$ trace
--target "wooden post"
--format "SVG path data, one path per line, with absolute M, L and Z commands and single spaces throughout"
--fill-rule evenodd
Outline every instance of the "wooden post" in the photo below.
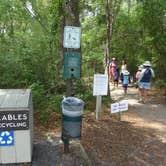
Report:
M 98 121 L 101 115 L 101 110 L 102 100 L 102 96 L 101 95 L 97 95 L 96 102 L 96 118 Z
M 118 116 L 118 120 L 121 121 L 121 111 L 119 109 Z
M 64 143 L 64 152 L 65 154 L 69 153 L 69 143 Z
M 72 79 L 67 79 L 66 85 L 67 87 L 67 91 L 66 95 L 67 97 L 72 96 L 73 90 L 73 83 Z
M 121 110 L 119 108 L 119 112 L 116 113 L 117 119 L 117 120 L 121 121 Z
M 79 17 L 79 1 L 73 0 L 65 0 L 64 7 L 64 26 L 78 26 L 78 27 L 80 26 Z M 67 83 L 67 96 L 72 96 L 73 94 L 73 82 L 72 78 L 68 80 L 67 79 L 66 85 Z M 64 141 L 64 152 L 67 153 L 69 152 L 69 140 L 68 137 L 65 143 Z M 81 48 L 73 49 L 74 48 L 63 48 L 64 50 L 63 49 L 64 53 L 67 49 L 67 51 L 70 49 L 70 51 L 74 51 L 76 50 L 80 52 L 81 52 Z

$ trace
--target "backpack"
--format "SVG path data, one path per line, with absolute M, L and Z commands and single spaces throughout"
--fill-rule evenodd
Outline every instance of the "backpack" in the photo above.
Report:
M 119 76 L 119 72 L 117 71 L 115 71 L 114 76 L 114 80 L 118 80 Z
M 152 74 L 150 68 L 147 68 L 145 71 L 143 76 L 141 80 L 143 82 L 149 82 L 151 78 Z

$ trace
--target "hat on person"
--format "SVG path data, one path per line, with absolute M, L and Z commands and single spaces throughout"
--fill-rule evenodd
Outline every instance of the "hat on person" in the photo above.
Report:
M 113 57 L 112 60 L 115 60 L 117 58 Z
M 142 65 L 145 66 L 150 67 L 151 65 L 150 61 L 144 61 L 146 62 Z
M 123 73 L 123 75 L 129 75 L 130 74 L 126 69 Z
M 142 70 L 143 69 L 143 65 L 140 65 L 138 68 L 138 70 Z

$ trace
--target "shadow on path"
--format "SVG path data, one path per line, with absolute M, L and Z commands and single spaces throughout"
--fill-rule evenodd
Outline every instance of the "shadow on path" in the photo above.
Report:
M 129 106 L 129 111 L 123 113 L 122 120 L 126 121 L 133 122 L 135 126 L 138 126 L 146 128 L 150 130 L 151 129 L 156 133 L 158 137 L 162 142 L 166 142 L 166 105 L 158 103 L 155 101 L 157 97 L 155 99 L 154 96 L 149 96 L 150 102 L 147 104 L 143 104 L 138 102 L 138 100 L 137 89 L 133 87 L 129 87 L 127 96 L 124 96 L 122 87 L 117 88 L 119 89 L 112 89 L 111 92 L 111 97 L 112 97 L 114 101 L 118 101 L 123 100 L 123 99 L 128 100 Z

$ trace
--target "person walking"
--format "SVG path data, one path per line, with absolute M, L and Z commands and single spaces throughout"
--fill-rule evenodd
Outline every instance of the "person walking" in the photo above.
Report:
M 112 57 L 112 62 L 111 60 L 109 67 L 110 79 L 113 83 L 114 80 L 114 74 L 116 70 L 117 66 L 115 60 L 117 59 L 113 58 Z
M 118 88 L 119 76 L 119 70 L 118 67 L 114 73 L 114 89 L 115 87 Z
M 125 61 L 126 60 L 122 60 L 121 64 L 120 73 L 120 79 L 122 83 L 123 81 L 123 71 L 124 73 L 127 69 L 127 65 Z
M 136 78 L 136 87 L 138 90 L 138 100 L 140 103 L 142 99 L 141 96 L 141 90 L 138 84 L 138 81 L 140 77 L 141 72 L 143 68 L 143 65 L 140 65 L 138 68 L 137 72 L 136 73 L 135 80 Z
M 124 72 L 126 69 L 127 71 L 127 65 L 125 61 L 126 60 L 122 60 L 121 68 L 120 73 L 120 74 Z
M 143 65 L 144 67 L 141 72 L 138 82 L 138 86 L 140 87 L 141 97 L 142 102 L 145 103 L 148 101 L 148 90 L 150 90 L 151 86 L 151 78 L 155 76 L 154 73 L 153 68 L 152 70 L 150 61 L 145 61 L 145 63 Z
M 124 92 L 125 97 L 127 94 L 127 90 L 130 78 L 130 72 L 129 74 L 128 70 L 125 70 L 123 73 L 123 80 L 122 78 L 123 82 L 122 80 L 122 85 Z

